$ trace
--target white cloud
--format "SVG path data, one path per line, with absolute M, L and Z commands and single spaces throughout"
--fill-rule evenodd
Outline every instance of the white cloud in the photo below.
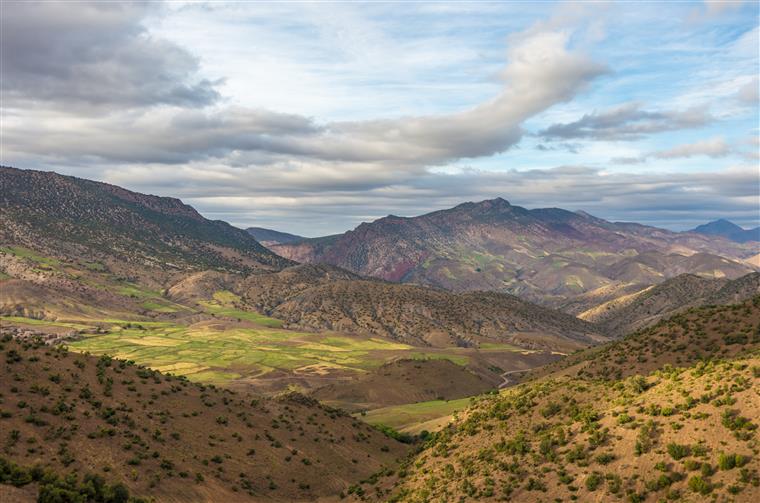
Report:
M 655 152 L 650 155 L 660 159 L 685 158 L 696 156 L 721 157 L 727 156 L 731 151 L 730 147 L 723 138 L 719 137 L 709 139 L 687 144 L 679 145 L 670 149 Z
M 756 106 L 760 101 L 760 79 L 755 77 L 740 88 L 736 95 L 737 99 L 744 104 L 752 106 L 752 105 Z

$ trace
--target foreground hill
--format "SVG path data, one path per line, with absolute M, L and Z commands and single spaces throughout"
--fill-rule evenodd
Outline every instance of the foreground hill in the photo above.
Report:
M 477 203 L 465 203 L 453 208 L 411 218 L 389 216 L 360 226 L 342 235 L 270 246 L 276 253 L 300 262 L 332 264 L 360 274 L 389 280 L 425 284 L 457 291 L 486 290 L 504 291 L 552 306 L 560 305 L 581 294 L 604 287 L 623 288 L 630 284 L 648 286 L 685 272 L 690 272 L 702 276 L 735 278 L 753 271 L 749 265 L 739 260 L 757 253 L 753 246 L 729 241 L 723 238 L 692 233 L 677 233 L 636 224 L 612 223 L 581 212 L 575 213 L 555 208 L 530 210 L 510 204 L 501 198 Z
M 263 248 L 251 235 L 224 222 L 208 220 L 177 199 L 140 194 L 107 184 L 46 172 L 0 167 L 0 244 L 28 247 L 52 256 L 84 258 L 99 260 L 105 257 L 139 265 L 171 270 L 211 268 L 246 272 L 263 269 L 279 269 L 292 263 Z
M 0 494 L 14 494 L 12 501 L 35 501 L 36 491 L 52 492 L 52 485 L 19 471 L 6 471 L 9 462 L 28 469 L 37 466 L 63 477 L 72 472 L 81 485 L 87 472 L 112 485 L 121 484 L 133 494 L 163 502 L 204 501 L 304 501 L 336 496 L 358 481 L 389 464 L 405 452 L 405 446 L 341 412 L 320 406 L 316 401 L 294 394 L 277 399 L 262 399 L 207 386 L 193 384 L 121 361 L 69 353 L 62 347 L 53 348 L 32 343 L 19 343 L 5 336 L 0 343 L 3 359 L 0 369 L 0 382 L 6 383 L 0 397 L 0 424 L 3 434 L 3 450 L 0 454 L 0 482 L 21 486 L 18 492 L 5 491 L 0 484 Z
M 398 474 L 361 486 L 365 495 L 381 494 L 392 501 L 458 501 L 469 499 L 521 501 L 706 501 L 756 501 L 760 496 L 760 463 L 757 446 L 757 419 L 760 415 L 760 397 L 755 390 L 760 383 L 760 296 L 739 305 L 694 309 L 623 340 L 583 352 L 531 375 L 528 382 L 495 394 L 478 397 L 456 422 L 434 435 L 421 452 L 410 458 Z
M 582 312 L 578 316 L 582 319 L 596 323 L 604 333 L 614 336 L 622 336 L 639 328 L 652 325 L 661 319 L 666 318 L 691 307 L 697 307 L 710 304 L 723 305 L 736 303 L 760 294 L 760 273 L 752 273 L 733 280 L 706 278 L 690 274 L 683 274 L 659 284 L 613 300 Z
M 760 399 L 754 389 L 760 375 L 760 358 L 755 357 L 682 369 L 671 369 L 648 376 L 618 381 L 590 381 L 566 377 L 520 386 L 497 395 L 487 396 L 470 408 L 459 422 L 437 434 L 406 467 L 403 477 L 392 491 L 392 501 L 457 501 L 472 499 L 524 502 L 547 501 L 677 501 L 700 502 L 716 497 L 721 501 L 756 501 L 760 496 L 760 479 L 756 437 L 760 407 Z

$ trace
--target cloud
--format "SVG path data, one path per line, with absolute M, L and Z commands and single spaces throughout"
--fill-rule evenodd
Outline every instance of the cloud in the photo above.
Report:
M 111 107 L 140 107 L 161 104 L 195 107 L 211 104 L 220 98 L 215 82 L 198 78 L 199 62 L 192 54 L 171 42 L 154 37 L 141 25 L 144 18 L 159 7 L 149 2 L 139 3 L 33 2 L 4 2 L 0 51 L 3 62 L 2 92 L 5 106 L 38 106 L 40 102 L 59 109 Z
M 655 152 L 650 155 L 659 159 L 685 158 L 702 155 L 714 158 L 726 156 L 731 153 L 731 149 L 724 139 L 719 137 L 718 137 L 677 146 L 670 149 Z
M 91 159 L 101 161 L 147 163 L 182 163 L 202 159 L 232 158 L 231 162 L 284 163 L 323 162 L 345 163 L 344 169 L 355 169 L 355 164 L 403 165 L 411 169 L 443 164 L 465 158 L 481 157 L 504 151 L 520 141 L 524 121 L 554 105 L 571 99 L 593 79 L 606 71 L 605 67 L 567 48 L 570 31 L 532 31 L 512 38 L 507 54 L 508 63 L 502 75 L 503 85 L 501 93 L 493 99 L 466 110 L 449 114 L 401 117 L 390 119 L 319 123 L 310 117 L 239 107 L 208 107 L 196 110 L 176 107 L 166 107 L 92 118 L 85 117 L 30 124 L 28 117 L 11 118 L 6 143 L 10 152 L 35 153 L 53 159 L 81 163 Z
M 755 77 L 740 88 L 736 95 L 736 97 L 741 103 L 752 106 L 753 105 L 757 106 L 760 101 L 760 79 Z
M 647 111 L 642 109 L 639 103 L 628 103 L 602 111 L 586 114 L 578 120 L 571 122 L 553 124 L 537 134 L 547 140 L 560 139 L 625 140 L 630 141 L 640 139 L 650 134 L 676 130 L 696 128 L 708 124 L 714 120 L 705 107 L 694 107 L 684 110 Z

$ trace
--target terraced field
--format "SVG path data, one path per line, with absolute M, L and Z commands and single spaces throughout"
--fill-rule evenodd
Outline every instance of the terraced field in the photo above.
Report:
M 15 317 L 4 317 L 3 322 L 35 327 L 48 326 L 81 330 L 91 328 L 94 333 L 84 334 L 82 338 L 68 343 L 69 349 L 100 355 L 105 354 L 137 362 L 155 369 L 203 382 L 223 382 L 241 378 L 256 378 L 278 370 L 307 375 L 333 372 L 348 373 L 362 372 L 380 365 L 394 355 L 406 355 L 412 347 L 406 345 L 376 338 L 364 338 L 328 333 L 306 333 L 254 325 L 246 322 L 236 323 L 215 320 L 186 325 L 169 322 L 130 322 L 115 320 L 100 320 L 98 329 L 87 321 L 54 322 Z M 107 329 L 102 324 L 111 324 Z

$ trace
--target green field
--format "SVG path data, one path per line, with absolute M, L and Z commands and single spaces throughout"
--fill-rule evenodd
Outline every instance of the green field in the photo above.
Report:
M 409 346 L 377 339 L 366 339 L 333 335 L 305 333 L 261 327 L 216 329 L 212 326 L 185 326 L 166 323 L 152 326 L 134 321 L 128 326 L 114 325 L 107 333 L 88 335 L 83 339 L 69 343 L 70 349 L 98 354 L 107 354 L 118 358 L 127 359 L 163 371 L 186 376 L 192 380 L 217 382 L 244 377 L 258 377 L 275 370 L 296 371 L 309 371 L 308 367 L 316 366 L 319 370 L 334 369 L 355 372 L 362 372 L 381 365 L 385 359 L 372 354 L 378 351 L 407 351 Z
M 362 416 L 356 415 L 371 424 L 380 424 L 392 427 L 397 430 L 409 433 L 419 433 L 422 429 L 435 430 L 445 425 L 454 413 L 466 409 L 470 404 L 471 398 L 463 398 L 449 401 L 438 400 L 393 406 L 371 410 Z

